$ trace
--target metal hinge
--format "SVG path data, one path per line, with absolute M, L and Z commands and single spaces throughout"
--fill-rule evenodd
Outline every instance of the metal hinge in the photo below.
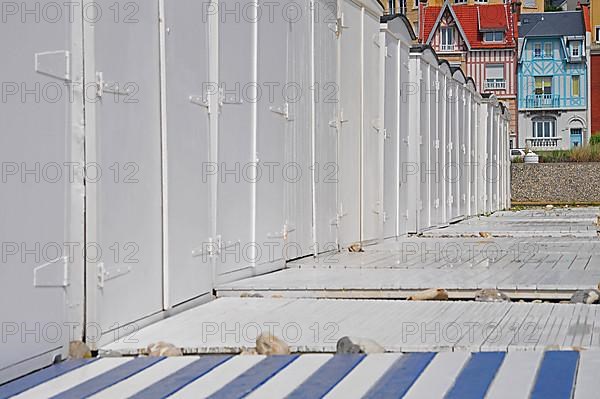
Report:
M 231 241 L 224 243 L 221 235 L 217 235 L 216 239 L 208 238 L 208 242 L 202 244 L 202 246 L 192 250 L 192 257 L 207 256 L 215 256 L 219 254 L 224 250 L 235 246 L 240 244 L 240 241 Z
M 114 82 L 108 82 L 104 81 L 102 72 L 97 72 L 96 77 L 97 97 L 101 98 L 104 93 L 109 93 L 117 95 L 128 95 L 132 93 L 132 91 L 129 87 L 125 88 L 119 87 L 119 84 Z
M 272 239 L 280 239 L 287 240 L 288 238 L 288 234 L 291 232 L 295 231 L 296 229 L 295 227 L 291 226 L 286 223 L 283 227 L 282 231 L 277 233 L 269 233 L 267 234 L 267 238 Z
M 274 113 L 278 114 L 284 117 L 286 120 L 291 121 L 293 120 L 290 115 L 289 112 L 289 105 L 286 101 L 282 107 L 272 107 L 274 106 L 269 107 L 269 110 Z
M 104 288 L 105 282 L 125 275 L 131 272 L 131 266 L 119 266 L 108 269 L 105 267 L 104 262 L 98 262 L 96 268 L 97 266 L 97 284 L 99 288 Z
M 344 23 L 344 14 L 342 13 L 337 19 L 335 23 L 336 24 L 329 24 L 331 30 L 331 25 L 334 25 L 334 28 L 332 30 L 336 35 L 336 37 L 338 37 L 342 34 L 343 30 L 349 28 L 349 26 L 345 26 Z
M 236 97 L 231 97 L 228 99 L 225 95 L 224 91 L 222 87 L 220 87 L 218 91 L 218 100 L 219 106 L 223 106 L 225 104 L 241 105 L 244 102 L 240 99 L 239 101 Z
M 434 140 L 434 147 L 435 149 L 439 149 L 440 143 L 440 141 L 438 140 Z
M 381 121 L 378 117 L 377 119 L 373 119 L 371 122 L 372 127 L 376 130 L 378 131 L 376 132 L 381 132 L 382 128 L 381 125 Z
M 434 204 L 434 206 L 436 209 L 439 208 L 440 204 L 440 202 L 439 198 L 437 199 L 435 199 Z
M 348 213 L 343 211 L 343 205 L 341 202 L 340 205 L 339 210 L 335 217 L 331 220 L 330 221 L 330 225 L 333 225 L 338 226 L 340 222 L 343 217 L 347 216 Z
M 343 111 L 340 111 L 340 117 L 339 124 L 337 120 L 330 120 L 329 122 L 329 126 L 334 128 L 339 129 L 340 128 L 342 123 L 344 123 L 348 122 L 348 120 L 343 118 Z
M 209 107 L 209 102 L 203 99 L 203 97 L 198 95 L 190 95 L 189 98 L 190 103 L 204 107 L 208 109 Z
M 35 53 L 35 72 L 67 82 L 71 81 L 70 51 L 64 50 L 60 50 L 58 51 L 54 51 Z
M 33 271 L 33 284 L 35 288 L 48 287 L 65 287 L 69 285 L 68 268 L 68 257 L 64 256 L 55 260 L 34 268 Z
M 377 33 L 372 36 L 372 38 L 373 42 L 376 47 L 380 47 L 380 45 L 379 34 Z

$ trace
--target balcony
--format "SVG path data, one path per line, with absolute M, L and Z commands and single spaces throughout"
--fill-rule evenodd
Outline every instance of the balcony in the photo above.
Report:
M 484 89 L 487 90 L 502 90 L 506 88 L 506 81 L 502 80 L 486 80 L 484 85 Z
M 526 137 L 526 147 L 527 147 L 533 150 L 550 150 L 559 149 L 560 147 L 559 145 L 562 138 L 560 137 L 547 137 L 543 138 L 537 137 Z
M 560 99 L 559 95 L 549 94 L 535 94 L 533 95 L 528 95 L 526 98 L 526 108 L 555 108 L 559 107 Z
M 449 52 L 456 51 L 457 49 L 455 45 L 456 44 L 441 44 L 440 47 L 440 51 L 443 52 Z

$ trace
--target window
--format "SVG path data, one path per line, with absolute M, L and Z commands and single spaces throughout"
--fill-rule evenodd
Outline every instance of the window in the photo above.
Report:
M 487 42 L 503 42 L 504 40 L 504 32 L 500 31 L 495 31 L 493 32 L 485 32 L 484 35 L 484 41 Z
M 475 3 L 488 3 L 488 0 L 475 0 Z
M 600 26 L 596 26 L 595 29 L 595 37 L 594 39 L 596 43 L 600 43 Z
M 454 3 L 457 4 L 466 4 L 467 2 L 467 0 L 454 0 Z
M 572 81 L 572 96 L 575 97 L 579 97 L 580 95 L 580 76 L 578 75 L 573 75 L 571 79 Z
M 528 8 L 536 8 L 536 0 L 525 0 L 524 2 L 524 6 Z
M 544 44 L 544 58 L 553 58 L 553 44 L 550 42 L 548 42 Z
M 534 46 L 534 57 L 536 58 L 540 58 L 542 55 L 542 48 L 541 43 L 535 43 Z
M 555 124 L 555 119 L 537 119 L 533 121 L 533 138 L 547 138 L 556 137 Z
M 504 76 L 504 64 L 491 64 L 486 66 L 485 75 L 485 89 L 493 90 L 498 89 L 505 89 L 506 82 Z
M 540 76 L 536 77 L 535 78 L 535 94 L 539 95 L 544 94 L 548 94 L 546 95 L 552 94 L 552 77 L 548 76 L 538 77 Z
M 571 147 L 577 147 L 581 146 L 583 129 L 581 128 L 572 128 L 570 129 Z
M 441 37 L 441 51 L 450 51 L 454 50 L 454 28 L 452 27 L 441 27 L 440 31 Z
M 574 57 L 580 57 L 580 47 L 579 42 L 575 41 L 577 42 L 571 42 L 570 46 L 571 50 L 571 56 Z

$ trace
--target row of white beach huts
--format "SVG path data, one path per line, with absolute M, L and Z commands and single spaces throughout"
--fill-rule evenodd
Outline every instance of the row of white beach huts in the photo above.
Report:
M 2 92 L 0 153 L 3 160 L 0 291 L 2 338 L 0 345 L 0 383 L 67 356 L 69 341 L 85 339 L 92 349 L 165 316 L 210 299 L 216 284 L 282 268 L 286 260 L 344 247 L 356 242 L 373 242 L 421 231 L 509 206 L 508 111 L 494 96 L 482 96 L 464 73 L 438 58 L 430 48 L 415 45 L 414 34 L 403 16 L 382 18 L 382 5 L 374 0 L 304 0 L 265 4 L 254 1 L 145 0 L 136 4 L 84 0 L 70 3 L 61 15 L 42 6 L 22 11 L 16 2 L 0 26 Z

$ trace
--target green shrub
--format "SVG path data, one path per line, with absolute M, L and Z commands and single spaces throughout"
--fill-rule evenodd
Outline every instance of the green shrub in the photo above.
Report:
M 590 142 L 591 145 L 600 145 L 600 132 L 597 132 L 591 137 Z
M 539 156 L 539 163 L 553 163 L 566 162 L 570 162 L 569 150 L 556 150 L 552 151 L 540 151 L 535 153 Z
M 566 150 L 544 151 L 536 152 L 539 157 L 539 162 L 542 163 L 576 162 L 600 162 L 600 145 L 587 145 Z

